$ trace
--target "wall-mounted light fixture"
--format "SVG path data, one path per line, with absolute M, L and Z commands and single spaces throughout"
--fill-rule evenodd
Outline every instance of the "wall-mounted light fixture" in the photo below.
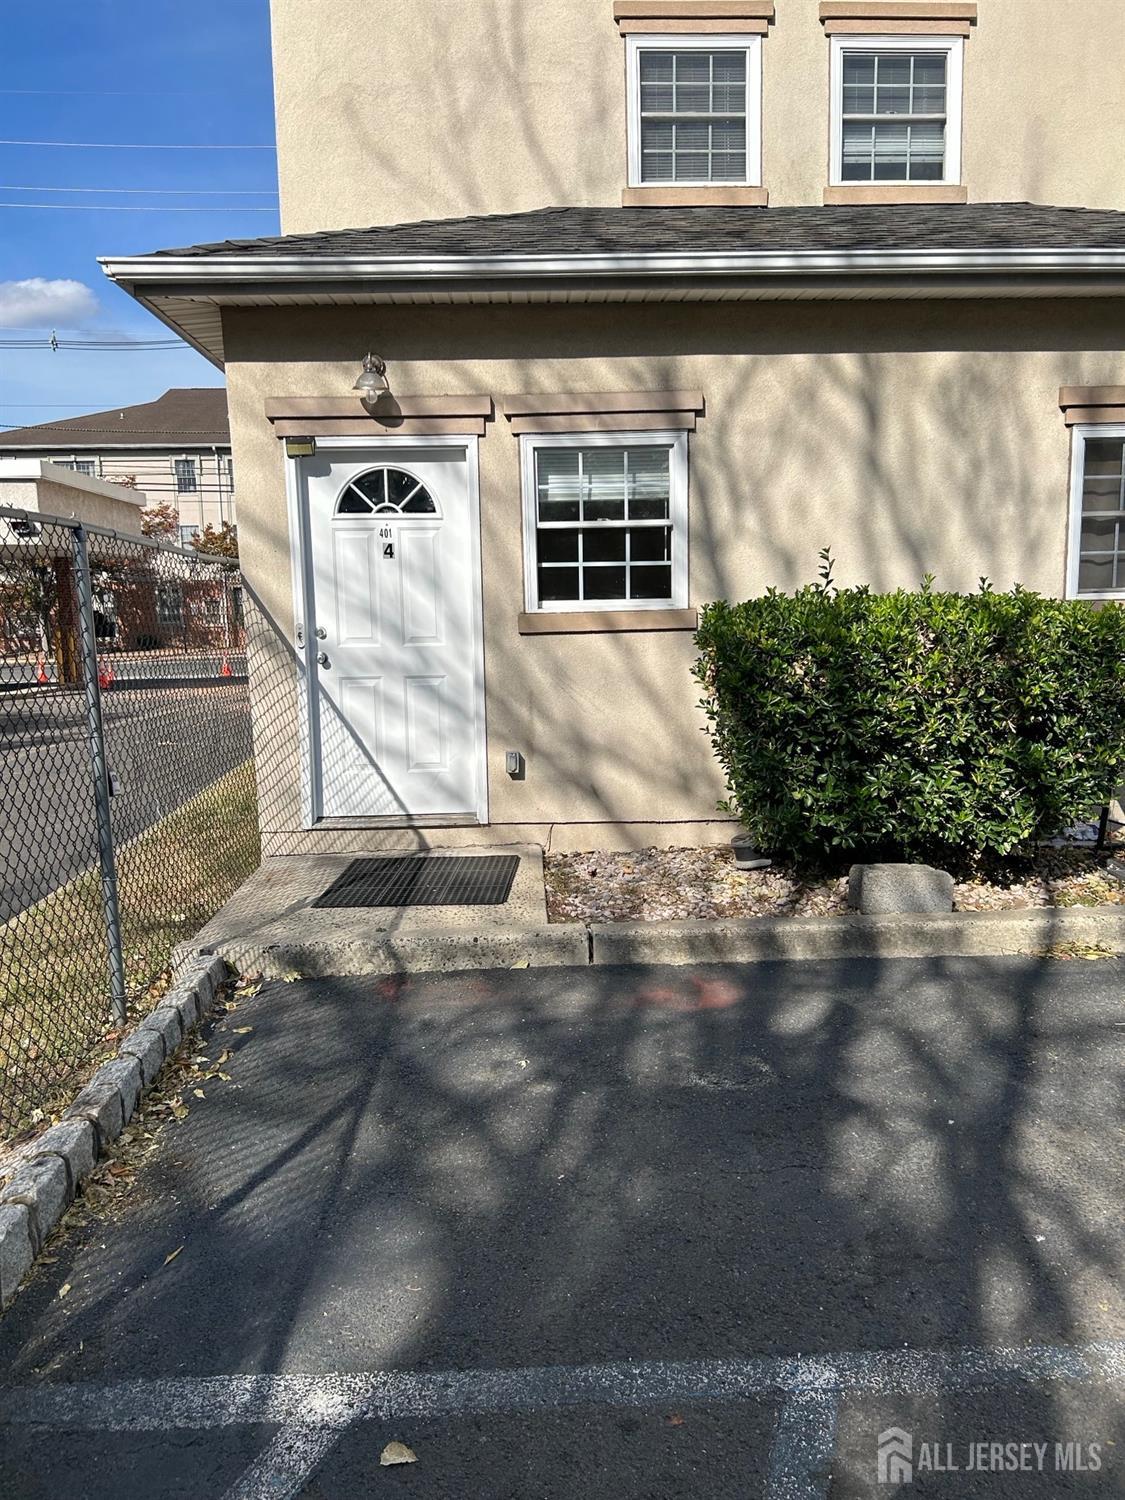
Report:
M 352 389 L 359 394 L 364 402 L 373 402 L 390 389 L 386 373 L 386 361 L 368 351 L 364 358 L 362 370 Z
M 287 457 L 291 459 L 316 456 L 316 442 L 314 437 L 301 438 L 287 438 L 285 444 Z

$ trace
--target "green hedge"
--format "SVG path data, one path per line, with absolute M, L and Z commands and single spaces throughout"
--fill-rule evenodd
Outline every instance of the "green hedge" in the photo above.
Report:
M 1125 773 L 1125 609 L 1048 599 L 1021 589 L 965 595 L 936 592 L 928 578 L 920 591 L 876 595 L 865 587 L 835 590 L 828 560 L 819 583 L 788 596 L 775 591 L 740 604 L 716 602 L 702 611 L 695 675 L 706 690 L 702 703 L 730 796 L 723 809 L 735 814 L 762 848 L 818 861 L 851 852 L 958 861 L 988 852 L 1000 855 L 1093 816 Z

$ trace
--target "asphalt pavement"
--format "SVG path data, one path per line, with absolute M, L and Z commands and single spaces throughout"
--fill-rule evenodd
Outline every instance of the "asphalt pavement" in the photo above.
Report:
M 7 1500 L 336 1500 L 399 1493 L 430 1497 L 763 1497 L 767 1500 L 869 1500 L 894 1492 L 878 1480 L 878 1460 L 911 1464 L 910 1496 L 1048 1497 L 1125 1494 L 1121 1086 L 1123 962 L 1009 958 L 767 964 L 740 968 L 536 970 L 268 984 L 215 1027 L 204 1050 L 234 1054 L 142 1173 L 124 1216 L 66 1236 L 0 1323 L 0 1494 Z M 391 1440 L 410 1445 L 417 1463 L 383 1468 L 379 1454 Z

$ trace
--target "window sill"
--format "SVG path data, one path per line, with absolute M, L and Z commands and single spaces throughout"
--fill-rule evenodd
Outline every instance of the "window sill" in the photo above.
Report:
M 953 184 L 878 184 L 858 183 L 825 187 L 823 201 L 825 205 L 927 204 L 968 203 L 968 191 L 965 186 Z
M 755 186 L 691 186 L 662 185 L 625 188 L 622 192 L 622 206 L 767 206 L 769 197 L 766 188 Z
M 698 622 L 697 610 L 693 608 L 681 609 L 662 609 L 524 612 L 518 615 L 518 632 L 523 635 L 584 633 L 675 631 L 696 630 Z

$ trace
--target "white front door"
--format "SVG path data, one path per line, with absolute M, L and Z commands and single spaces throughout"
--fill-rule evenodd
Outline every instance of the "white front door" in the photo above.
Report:
M 378 448 L 324 449 L 303 464 L 308 509 L 311 591 L 308 627 L 312 644 L 315 811 L 320 817 L 388 817 L 473 814 L 479 812 L 484 773 L 480 747 L 481 644 L 478 633 L 476 519 L 466 446 L 387 445 Z

